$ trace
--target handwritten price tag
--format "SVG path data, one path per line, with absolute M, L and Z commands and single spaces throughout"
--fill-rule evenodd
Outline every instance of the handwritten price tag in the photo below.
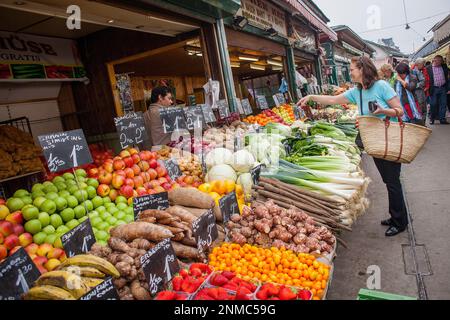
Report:
M 223 221 L 225 222 L 229 221 L 231 216 L 235 214 L 240 214 L 236 195 L 234 191 L 219 199 L 219 207 L 221 211 L 223 217 Z
M 147 140 L 147 136 L 145 128 L 144 120 L 142 112 L 131 112 L 121 117 L 114 118 L 116 128 L 119 135 L 119 139 L 122 150 L 130 146 L 137 145 L 144 142 L 144 140 Z
M 218 231 L 214 214 L 211 208 L 206 213 L 201 216 L 194 221 L 192 225 L 193 234 L 196 240 L 197 246 L 199 252 L 205 252 L 207 248 L 211 247 L 211 245 L 218 237 Z
M 65 251 L 68 257 L 71 257 L 75 255 L 85 253 L 89 251 L 95 242 L 95 238 L 89 218 L 68 232 L 61 236 L 61 240 Z

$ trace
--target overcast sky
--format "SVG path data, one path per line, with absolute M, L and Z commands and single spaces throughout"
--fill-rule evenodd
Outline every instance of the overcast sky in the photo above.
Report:
M 432 37 L 432 32 L 427 33 L 433 25 L 447 16 L 450 12 L 450 0 L 405 0 L 406 10 L 408 21 L 411 28 L 405 31 L 405 14 L 403 8 L 403 0 L 313 0 L 331 21 L 329 24 L 331 26 L 343 24 L 348 26 L 363 38 L 376 42 L 381 38 L 386 38 L 393 37 L 396 44 L 405 53 L 410 53 L 419 48 L 424 44 L 422 40 L 425 36 L 427 40 Z M 436 16 L 425 20 L 414 22 L 416 20 L 423 19 L 431 16 Z M 373 29 L 380 27 L 382 29 Z M 396 26 L 402 24 L 404 26 Z M 388 28 L 392 26 L 398 27 Z

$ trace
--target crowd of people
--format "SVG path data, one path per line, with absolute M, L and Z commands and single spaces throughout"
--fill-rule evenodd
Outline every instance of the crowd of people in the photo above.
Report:
M 400 100 L 404 112 L 403 121 L 423 125 L 425 125 L 427 117 L 429 120 L 429 124 L 434 125 L 435 121 L 439 120 L 440 124 L 449 124 L 446 118 L 447 110 L 450 110 L 450 83 L 448 67 L 441 55 L 436 55 L 431 62 L 421 58 L 417 59 L 411 65 L 408 60 L 404 60 L 394 66 L 390 64 L 386 64 L 381 67 L 379 71 L 379 78 L 387 81 L 396 92 Z

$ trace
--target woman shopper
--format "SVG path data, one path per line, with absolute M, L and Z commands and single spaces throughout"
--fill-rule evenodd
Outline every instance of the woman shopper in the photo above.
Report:
M 372 115 L 381 118 L 387 116 L 392 117 L 390 121 L 397 121 L 397 117 L 403 117 L 403 110 L 398 97 L 393 88 L 385 81 L 378 79 L 377 70 L 370 58 L 366 57 L 354 57 L 351 61 L 351 66 L 350 68 L 352 81 L 358 85 L 338 96 L 324 96 L 312 95 L 302 98 L 297 104 L 306 107 L 306 103 L 311 100 L 323 105 L 344 104 L 352 103 L 357 104 L 362 115 Z M 382 221 L 381 224 L 389 227 L 384 235 L 388 236 L 394 236 L 405 230 L 408 224 L 408 219 L 400 179 L 401 164 L 383 159 L 374 158 L 375 164 L 388 190 L 390 218 Z M 379 106 L 373 114 L 369 110 L 369 102 L 376 101 Z
M 397 74 L 395 73 L 393 68 L 392 65 L 388 64 L 383 64 L 380 69 L 383 76 L 382 75 L 382 79 L 387 81 L 391 86 L 393 88 L 394 88 L 396 79 L 397 79 Z
M 415 75 L 411 74 L 409 66 L 405 63 L 402 62 L 397 65 L 396 69 L 397 75 L 397 79 L 395 83 L 395 90 L 400 99 L 400 101 L 404 111 L 403 120 L 405 122 L 409 122 L 417 124 L 421 124 L 422 118 L 421 110 L 418 107 L 418 103 L 416 102 L 416 98 L 415 93 L 418 87 L 418 80 Z

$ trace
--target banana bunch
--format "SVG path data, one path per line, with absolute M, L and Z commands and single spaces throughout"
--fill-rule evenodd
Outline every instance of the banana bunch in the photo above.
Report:
M 84 254 L 68 258 L 59 266 L 57 270 L 52 271 L 42 274 L 36 282 L 36 286 L 30 289 L 23 297 L 26 300 L 74 300 L 78 299 L 87 293 L 96 286 L 103 282 L 104 278 L 108 275 L 116 278 L 120 276 L 118 270 L 110 263 L 106 260 L 93 255 Z

